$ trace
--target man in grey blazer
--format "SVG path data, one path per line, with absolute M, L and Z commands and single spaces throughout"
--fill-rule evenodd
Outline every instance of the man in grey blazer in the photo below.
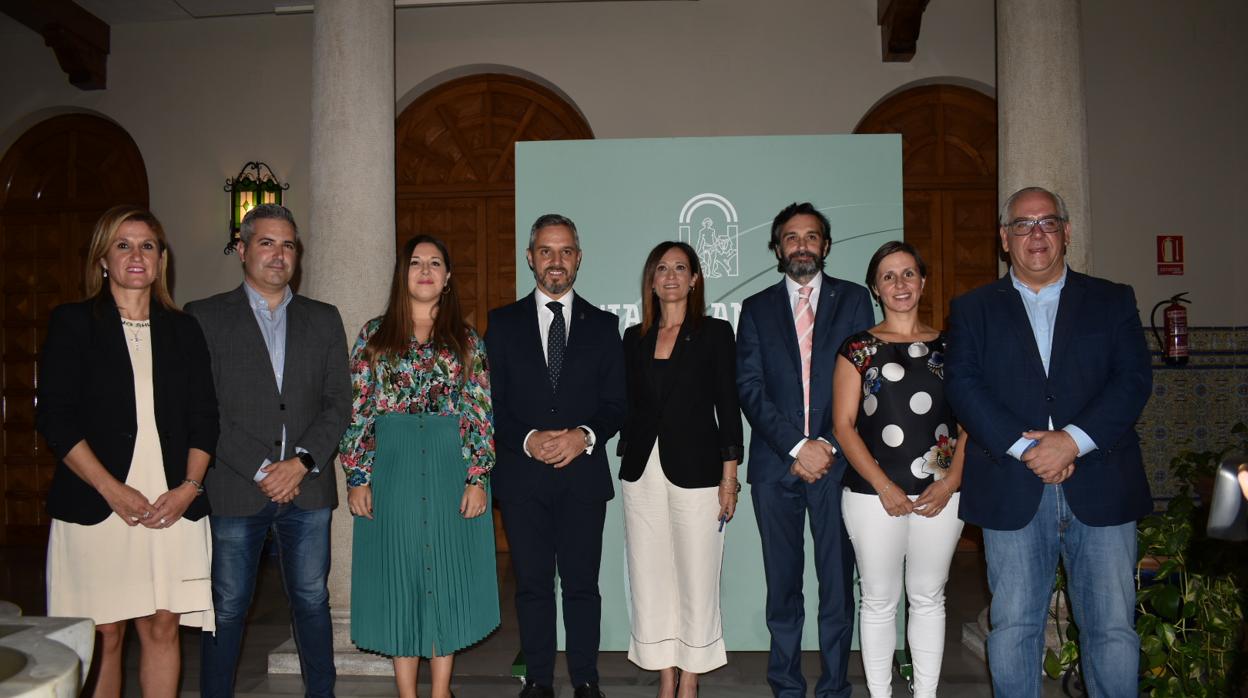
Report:
M 276 542 L 307 696 L 333 696 L 335 677 L 327 584 L 330 555 L 330 514 L 338 499 L 332 457 L 350 416 L 351 396 L 346 338 L 340 314 L 334 306 L 294 294 L 288 285 L 299 259 L 294 218 L 284 206 L 268 204 L 255 207 L 245 216 L 236 250 L 243 264 L 244 282 L 235 290 L 188 304 L 185 310 L 198 319 L 208 342 L 219 403 L 221 430 L 214 463 L 204 483 L 212 509 L 212 591 L 217 627 L 215 635 L 203 635 L 200 692 L 205 697 L 232 696 L 243 631 L 254 589 L 261 550 L 270 529 Z

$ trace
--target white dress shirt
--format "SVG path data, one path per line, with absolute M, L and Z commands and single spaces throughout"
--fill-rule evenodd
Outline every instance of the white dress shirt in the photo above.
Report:
M 534 292 L 539 328 L 539 333 L 544 355 L 549 363 L 549 340 L 550 328 L 554 318 L 554 312 L 546 305 L 552 301 L 559 301 L 562 305 L 562 311 L 565 327 L 565 341 L 570 337 L 572 316 L 571 307 L 575 297 L 574 292 L 570 290 L 560 298 L 552 298 L 547 295 L 539 288 L 535 288 Z M 596 440 L 596 435 L 592 429 L 585 425 L 578 426 L 589 434 L 588 439 L 590 443 L 585 450 L 585 454 L 592 454 Z M 526 455 L 533 457 L 528 449 L 527 440 L 538 430 L 532 429 L 525 437 L 522 447 Z
M 811 291 L 808 301 L 811 308 L 812 316 L 817 316 L 817 307 L 822 284 L 823 273 L 817 273 L 806 285 Z M 785 279 L 786 290 L 789 295 L 791 314 L 795 318 L 798 301 L 800 297 L 799 289 L 803 287 L 786 274 Z M 788 452 L 791 457 L 796 458 L 801 449 L 809 439 L 803 438 Z M 828 443 L 825 439 L 820 438 L 823 442 Z M 833 453 L 837 452 L 834 446 Z

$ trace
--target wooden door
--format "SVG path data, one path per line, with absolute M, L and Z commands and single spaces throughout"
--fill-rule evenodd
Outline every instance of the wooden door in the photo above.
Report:
M 518 141 L 592 139 L 592 131 L 576 109 L 546 87 L 514 76 L 485 74 L 465 77 L 438 86 L 407 107 L 398 118 L 396 132 L 396 248 L 416 233 L 434 234 L 448 243 L 466 317 L 483 333 L 488 310 L 515 300 L 514 144 Z
M 446 242 L 452 260 L 465 316 L 482 334 L 486 328 L 488 310 L 516 300 L 514 145 L 519 141 L 592 139 L 590 127 L 575 108 L 546 87 L 517 77 L 497 74 L 482 74 L 457 79 L 436 87 L 408 106 L 396 120 L 396 250 L 415 233 L 433 234 Z M 494 514 L 497 547 L 501 552 L 509 549 L 497 509 Z
M 0 341 L 3 347 L 3 446 L 2 457 L 4 526 L 0 530 L 0 543 L 45 543 L 48 520 L 43 505 L 56 461 L 34 430 L 37 355 L 45 334 L 48 312 L 58 304 L 83 297 L 83 272 L 88 242 L 97 218 L 107 209 L 121 202 L 148 206 L 148 185 L 144 163 L 136 145 L 124 130 L 103 118 L 79 114 L 59 116 L 40 123 L 21 136 L 0 160 L 0 238 L 4 249 L 0 262 Z
M 917 87 L 892 96 L 871 110 L 856 127 L 855 133 L 897 133 L 902 134 L 904 239 L 915 246 L 928 264 L 927 287 L 921 306 L 923 320 L 940 330 L 945 327 L 951 298 L 997 278 L 998 243 L 996 219 L 997 185 L 997 140 L 995 100 L 971 89 L 946 85 Z

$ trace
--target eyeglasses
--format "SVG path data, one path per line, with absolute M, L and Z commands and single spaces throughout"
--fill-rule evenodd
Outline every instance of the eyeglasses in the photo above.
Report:
M 1019 218 L 1009 223 L 1007 227 L 1011 234 L 1018 237 L 1030 236 L 1037 226 L 1042 233 L 1049 234 L 1057 233 L 1061 229 L 1065 219 L 1055 216 L 1050 216 L 1036 219 Z

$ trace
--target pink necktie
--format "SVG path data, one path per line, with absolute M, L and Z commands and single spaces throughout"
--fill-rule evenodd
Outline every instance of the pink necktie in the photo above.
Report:
M 809 301 L 812 288 L 803 286 L 798 289 L 799 296 L 794 311 L 794 317 L 802 368 L 802 381 L 804 397 L 805 419 L 805 433 L 809 435 L 810 376 L 813 339 L 814 313 Z

